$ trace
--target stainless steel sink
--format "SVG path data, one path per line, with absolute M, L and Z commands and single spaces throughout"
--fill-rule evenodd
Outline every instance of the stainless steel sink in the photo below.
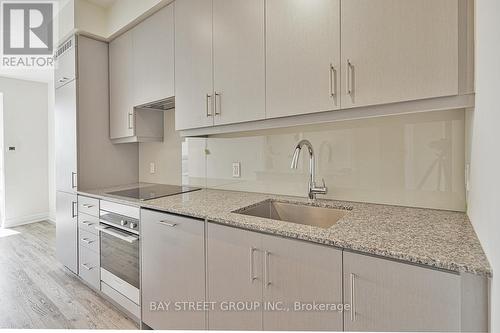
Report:
M 235 211 L 235 213 L 252 216 L 289 222 L 323 228 L 329 228 L 340 220 L 351 208 L 340 209 L 319 207 L 307 205 L 288 203 L 271 200 L 267 200 L 253 206 Z

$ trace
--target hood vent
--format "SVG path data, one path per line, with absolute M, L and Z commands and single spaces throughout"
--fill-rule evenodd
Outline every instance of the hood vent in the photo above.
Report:
M 148 109 L 162 111 L 170 110 L 175 108 L 175 97 L 170 97 L 168 98 L 153 102 L 144 104 L 142 105 L 136 106 L 136 108 L 141 109 Z

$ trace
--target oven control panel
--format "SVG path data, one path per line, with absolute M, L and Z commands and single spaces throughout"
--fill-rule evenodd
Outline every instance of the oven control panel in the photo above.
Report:
M 102 210 L 100 212 L 100 218 L 101 222 L 109 225 L 117 227 L 121 229 L 130 231 L 134 233 L 139 233 L 139 220 L 134 218 L 125 216 L 115 213 Z

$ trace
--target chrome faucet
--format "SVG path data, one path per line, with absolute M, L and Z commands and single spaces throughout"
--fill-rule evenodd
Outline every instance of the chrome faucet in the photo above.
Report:
M 321 187 L 316 186 L 315 173 L 315 160 L 314 151 L 311 143 L 307 140 L 301 140 L 296 146 L 294 152 L 291 164 L 291 169 L 297 169 L 300 152 L 303 146 L 307 147 L 309 154 L 309 172 L 308 195 L 309 199 L 316 199 L 316 194 L 327 194 L 327 189 L 324 179 L 322 180 L 323 184 Z

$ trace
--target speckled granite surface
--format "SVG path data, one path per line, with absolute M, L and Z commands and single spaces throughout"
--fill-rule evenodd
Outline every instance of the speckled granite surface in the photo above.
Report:
M 312 202 L 305 198 L 292 197 L 264 194 L 206 189 L 194 192 L 146 201 L 132 200 L 111 196 L 105 193 L 134 186 L 130 185 L 126 187 L 80 192 L 82 194 L 126 204 L 204 219 L 227 225 L 319 243 L 376 255 L 458 272 L 467 272 L 490 277 L 492 273 L 490 266 L 466 213 L 373 204 L 325 200 L 319 200 Z M 287 202 L 337 208 L 348 208 L 347 213 L 334 225 L 327 229 L 237 214 L 233 211 L 270 199 Z

